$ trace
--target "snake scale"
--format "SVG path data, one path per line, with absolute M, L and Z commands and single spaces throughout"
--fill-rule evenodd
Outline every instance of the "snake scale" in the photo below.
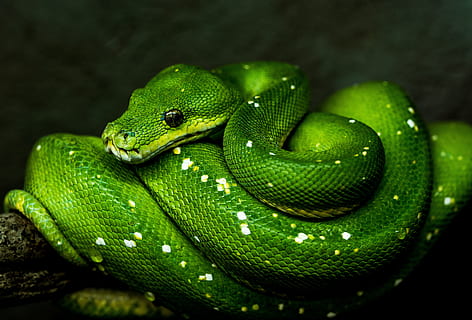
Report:
M 146 86 L 133 92 L 127 111 L 107 126 L 101 138 L 68 134 L 54 134 L 41 138 L 34 146 L 27 165 L 24 190 L 12 190 L 5 197 L 5 209 L 20 211 L 31 220 L 54 248 L 66 259 L 78 265 L 91 267 L 117 278 L 149 300 L 166 306 L 189 318 L 212 315 L 251 319 L 332 318 L 374 299 L 399 284 L 421 260 L 453 217 L 470 199 L 472 192 L 472 127 L 460 122 L 439 123 L 426 126 L 403 90 L 390 82 L 369 82 L 354 85 L 336 92 L 322 103 L 319 112 L 307 114 L 309 103 L 309 86 L 306 77 L 298 67 L 286 63 L 261 61 L 226 65 L 211 71 L 183 64 L 171 66 L 158 73 Z M 94 307 L 77 302 L 76 307 L 88 314 L 101 315 Z M 131 313 L 142 314 L 147 312 L 130 308 Z

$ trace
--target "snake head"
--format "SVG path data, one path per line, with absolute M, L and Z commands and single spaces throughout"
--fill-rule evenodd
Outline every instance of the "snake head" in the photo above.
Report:
M 131 96 L 128 108 L 119 118 L 107 125 L 102 135 L 106 151 L 115 155 L 119 160 L 129 163 L 142 163 L 164 151 L 181 144 L 199 139 L 213 132 L 219 127 L 225 124 L 235 109 L 243 101 L 237 90 L 224 83 L 221 79 L 209 72 L 197 67 L 181 64 L 166 68 L 158 74 L 143 88 L 136 89 Z

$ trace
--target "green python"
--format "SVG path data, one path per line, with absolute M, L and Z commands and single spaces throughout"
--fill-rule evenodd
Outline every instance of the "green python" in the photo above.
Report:
M 388 82 L 367 82 L 340 90 L 325 100 L 317 113 L 309 113 L 309 86 L 305 75 L 295 66 L 277 62 L 252 62 L 228 65 L 209 71 L 186 65 L 175 65 L 162 70 L 144 87 L 133 92 L 127 110 L 121 117 L 107 125 L 102 138 L 64 134 L 54 134 L 41 138 L 33 148 L 27 166 L 24 190 L 12 190 L 5 197 L 5 209 L 19 211 L 28 217 L 56 250 L 69 261 L 110 274 L 155 303 L 164 305 L 188 317 L 211 314 L 250 319 L 332 318 L 374 299 L 400 283 L 422 259 L 454 215 L 467 203 L 472 193 L 472 127 L 460 122 L 438 123 L 426 127 L 409 98 L 398 86 Z

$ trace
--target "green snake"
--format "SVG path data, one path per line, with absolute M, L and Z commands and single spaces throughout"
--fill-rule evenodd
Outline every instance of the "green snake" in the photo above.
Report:
M 458 122 L 438 123 L 426 127 L 411 101 L 401 88 L 389 82 L 366 82 L 342 89 L 326 99 L 317 113 L 309 113 L 309 85 L 306 77 L 298 67 L 280 62 L 250 62 L 223 66 L 210 71 L 187 65 L 175 65 L 162 70 L 144 87 L 134 91 L 125 114 L 107 125 L 102 138 L 64 134 L 54 134 L 41 138 L 34 146 L 27 165 L 24 190 L 11 190 L 5 198 L 5 209 L 20 211 L 31 220 L 54 248 L 66 259 L 78 265 L 93 267 L 120 280 L 149 300 L 166 306 L 188 317 L 215 315 L 249 319 L 332 318 L 374 299 L 399 284 L 421 260 L 452 218 L 470 199 L 472 192 L 472 126 Z

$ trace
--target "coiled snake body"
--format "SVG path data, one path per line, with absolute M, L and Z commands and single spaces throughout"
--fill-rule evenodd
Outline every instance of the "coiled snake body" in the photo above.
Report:
M 246 318 L 332 317 L 372 299 L 400 283 L 421 259 L 453 215 L 468 201 L 472 192 L 472 127 L 461 123 L 437 124 L 426 128 L 411 102 L 400 88 L 388 82 L 363 83 L 339 91 L 325 101 L 321 113 L 305 115 L 308 105 L 308 84 L 302 72 L 292 65 L 274 62 L 256 62 L 224 66 L 210 72 L 188 65 L 176 65 L 163 70 L 144 87 L 133 92 L 127 112 L 105 128 L 102 138 L 55 134 L 40 139 L 32 150 L 26 174 L 25 190 L 12 190 L 5 198 L 6 208 L 19 210 L 31 219 L 55 249 L 67 259 L 79 265 L 91 265 L 119 279 L 148 298 L 189 316 L 207 314 L 211 312 Z M 220 133 L 223 127 L 223 148 L 214 143 L 193 141 Z M 296 132 L 291 130 L 303 119 Z

